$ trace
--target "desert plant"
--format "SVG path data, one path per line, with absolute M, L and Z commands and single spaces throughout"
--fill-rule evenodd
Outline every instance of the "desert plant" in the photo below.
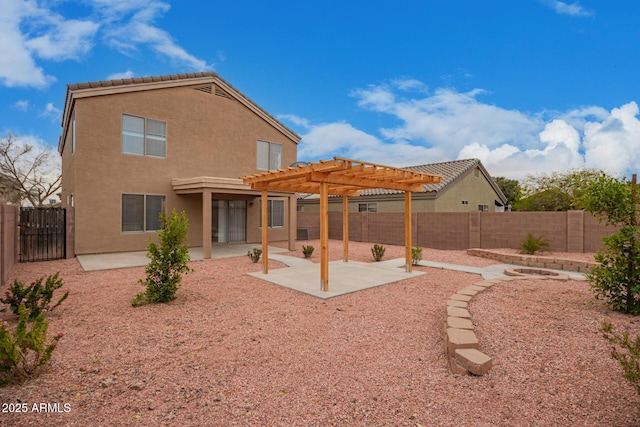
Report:
M 146 286 L 146 292 L 136 295 L 131 304 L 136 306 L 148 303 L 165 303 L 173 300 L 182 280 L 182 275 L 194 271 L 186 264 L 190 259 L 188 248 L 185 243 L 187 235 L 188 221 L 185 212 L 177 213 L 174 209 L 170 215 L 161 214 L 162 229 L 158 231 L 159 244 L 149 243 L 147 255 L 151 260 L 146 268 L 146 279 L 140 279 L 139 283 Z
M 304 246 L 303 244 L 302 251 L 303 253 L 305 258 L 309 258 L 311 257 L 314 250 L 314 247 L 310 245 L 308 246 Z
M 378 262 L 383 258 L 386 249 L 383 245 L 375 244 L 374 245 L 371 249 L 371 251 L 375 261 Z
M 45 318 L 45 313 L 41 312 L 33 321 L 28 329 L 29 314 L 24 303 L 17 308 L 18 323 L 12 334 L 5 323 L 0 324 L 0 386 L 24 380 L 34 376 L 47 365 L 58 342 L 63 335 L 59 333 L 46 345 L 48 324 Z
M 30 321 L 33 321 L 40 313 L 53 310 L 57 307 L 67 298 L 69 293 L 67 292 L 51 307 L 51 301 L 55 290 L 59 289 L 63 286 L 63 282 L 59 277 L 59 272 L 47 277 L 43 286 L 44 277 L 38 279 L 27 286 L 21 280 L 15 280 L 6 292 L 4 298 L 0 298 L 0 302 L 9 305 L 8 309 L 17 315 L 19 306 L 24 304 Z M 8 308 L 2 308 L 0 312 L 5 312 Z
M 422 248 L 420 247 L 415 247 L 411 249 L 412 265 L 418 265 L 420 261 L 422 258 Z
M 253 250 L 248 252 L 247 254 L 249 257 L 253 262 L 253 263 L 257 263 L 258 262 L 260 258 L 262 253 L 262 249 L 258 248 L 253 248 Z
M 532 255 L 541 249 L 549 246 L 549 242 L 542 236 L 535 236 L 531 233 L 528 233 L 527 237 L 523 241 L 519 242 L 523 253 Z
M 613 346 L 610 354 L 612 358 L 618 361 L 622 367 L 624 372 L 624 378 L 628 380 L 635 385 L 638 394 L 640 394 L 640 335 L 633 338 L 629 338 L 628 332 L 624 331 L 620 333 L 615 331 L 614 326 L 608 322 L 603 322 L 602 327 L 603 335 Z
M 603 239 L 604 249 L 596 254 L 595 259 L 599 264 L 594 267 L 591 272 L 587 274 L 595 299 L 603 298 L 614 310 L 636 315 L 640 314 L 640 211 L 638 211 L 638 193 L 635 174 L 630 182 L 624 179 L 617 179 L 610 177 L 603 173 L 600 177 L 589 185 L 583 194 L 582 201 L 585 210 L 593 214 L 598 221 L 604 221 L 608 225 L 617 226 L 619 231 Z

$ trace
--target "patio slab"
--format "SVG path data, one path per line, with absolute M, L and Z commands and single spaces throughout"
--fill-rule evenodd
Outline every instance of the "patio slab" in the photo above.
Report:
M 287 260 L 294 257 L 275 255 L 270 259 L 276 259 L 290 266 L 278 269 L 270 269 L 268 275 L 260 272 L 246 274 L 280 286 L 308 294 L 322 299 L 326 299 L 362 290 L 384 285 L 426 274 L 420 270 L 409 273 L 404 270 L 404 260 L 391 260 L 384 263 L 366 263 L 354 261 L 345 262 L 341 261 L 333 261 L 329 263 L 329 291 L 321 291 L 320 276 L 320 264 L 316 264 L 301 259 Z
M 100 254 L 78 255 L 77 257 L 84 271 L 92 271 L 145 266 L 150 262 L 146 255 L 146 251 L 137 251 L 135 252 L 127 252 Z M 260 244 L 213 244 L 212 249 L 212 259 L 217 259 L 242 256 L 246 256 L 248 251 L 256 247 L 260 247 Z M 203 251 L 202 247 L 189 248 L 191 261 L 198 261 L 203 260 Z M 269 254 L 288 251 L 286 249 L 269 246 Z

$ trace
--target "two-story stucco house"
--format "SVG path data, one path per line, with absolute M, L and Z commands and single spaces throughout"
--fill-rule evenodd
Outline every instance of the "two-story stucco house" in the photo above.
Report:
M 211 256 L 213 242 L 259 242 L 261 238 L 260 192 L 251 190 L 242 183 L 241 176 L 285 167 L 296 161 L 299 136 L 293 132 L 213 72 L 196 73 L 92 82 L 68 85 L 62 121 L 62 130 L 58 150 L 62 157 L 62 206 L 69 208 L 71 221 L 69 236 L 73 255 L 143 250 L 160 227 L 159 214 L 163 211 L 185 211 L 189 219 L 188 244 L 192 247 L 202 247 L 205 259 Z M 292 249 L 295 236 L 296 198 L 292 193 L 270 193 L 268 226 L 270 241 L 287 240 Z

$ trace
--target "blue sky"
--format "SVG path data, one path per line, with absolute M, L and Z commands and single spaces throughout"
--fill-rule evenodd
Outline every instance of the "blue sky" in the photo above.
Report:
M 640 2 L 634 0 L 561 2 L 556 0 L 410 0 L 355 2 L 325 0 L 321 2 L 236 0 L 232 2 L 149 0 L 1 0 L 0 5 L 0 132 L 3 137 L 9 132 L 26 141 L 56 150 L 67 84 L 116 78 L 212 70 L 303 137 L 297 158 L 312 161 L 340 156 L 397 166 L 406 166 L 472 157 L 480 158 L 492 175 L 516 178 L 574 168 L 598 168 L 619 176 L 637 172 L 640 161 L 640 57 L 637 52 L 640 39 Z

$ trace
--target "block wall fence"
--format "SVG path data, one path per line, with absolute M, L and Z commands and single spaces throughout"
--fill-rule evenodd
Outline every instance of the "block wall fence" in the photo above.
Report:
M 14 265 L 18 260 L 19 249 L 17 235 L 18 237 L 19 211 L 19 207 L 15 205 L 4 204 L 0 204 L 0 285 L 5 283 L 9 273 Z
M 549 241 L 549 250 L 559 252 L 595 252 L 603 248 L 602 238 L 615 232 L 617 228 L 598 223 L 592 215 L 583 211 L 545 212 L 486 212 L 472 211 L 459 213 L 439 212 L 417 212 L 412 214 L 412 233 L 414 246 L 450 250 L 463 250 L 473 248 L 491 249 L 496 248 L 520 248 L 520 243 L 530 233 L 536 236 L 542 236 Z M 404 245 L 404 212 L 349 213 L 349 240 L 394 245 Z M 297 212 L 297 229 L 307 229 L 308 239 L 319 239 L 319 212 Z M 329 239 L 342 240 L 342 212 L 329 212 Z

